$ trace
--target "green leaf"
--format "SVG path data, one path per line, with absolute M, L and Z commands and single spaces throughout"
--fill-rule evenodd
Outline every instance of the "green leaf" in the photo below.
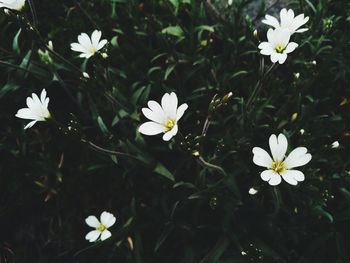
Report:
M 184 36 L 184 32 L 180 26 L 176 25 L 177 26 L 170 26 L 163 29 L 162 30 L 161 32 L 164 34 L 166 34 L 174 36 L 179 38 L 183 38 Z
M 13 51 L 18 54 L 20 54 L 20 50 L 18 41 L 19 39 L 20 34 L 22 29 L 19 29 L 15 36 L 13 40 L 12 47 Z
M 171 172 L 163 165 L 162 164 L 158 162 L 154 170 L 154 172 L 155 172 L 163 176 L 172 181 L 175 181 L 175 179 Z
M 97 121 L 99 126 L 101 130 L 104 134 L 110 134 L 110 132 L 105 124 L 103 120 L 100 116 L 98 116 Z

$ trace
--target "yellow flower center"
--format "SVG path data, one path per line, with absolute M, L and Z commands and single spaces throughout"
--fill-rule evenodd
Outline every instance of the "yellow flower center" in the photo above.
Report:
M 101 224 L 95 229 L 97 230 L 101 232 L 102 232 L 108 228 L 102 224 Z
M 89 52 L 92 54 L 95 54 L 97 51 L 95 47 L 91 47 L 93 48 L 90 48 Z
M 277 44 L 279 45 L 276 45 L 275 50 L 277 53 L 283 53 L 285 50 L 286 48 L 287 47 L 281 44 Z
M 175 120 L 168 119 L 165 123 L 166 130 L 169 131 L 175 126 L 176 122 Z
M 283 162 L 279 161 L 275 161 L 275 163 L 274 161 L 271 167 L 272 170 L 279 174 L 283 173 L 286 169 L 286 168 Z

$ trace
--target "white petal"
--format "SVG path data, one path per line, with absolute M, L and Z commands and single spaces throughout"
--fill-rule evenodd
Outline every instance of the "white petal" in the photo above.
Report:
M 279 57 L 277 53 L 275 52 L 271 54 L 270 58 L 273 63 L 276 63 L 278 61 Z
M 173 136 L 173 133 L 170 131 L 166 132 L 163 136 L 163 140 L 165 141 L 169 141 Z
M 284 163 L 288 170 L 292 168 L 302 166 L 306 164 L 310 161 L 312 157 L 311 154 L 307 153 L 307 149 L 304 147 L 298 147 L 291 152 L 285 160 Z
M 281 176 L 273 171 L 271 170 L 266 170 L 262 172 L 260 176 L 261 176 L 262 180 L 267 181 L 268 181 L 269 184 L 274 186 L 280 184 L 281 182 Z
M 294 51 L 298 46 L 298 44 L 294 42 L 290 42 L 287 46 L 284 52 L 286 53 L 290 53 Z
M 161 106 L 158 102 L 151 100 L 152 101 L 148 101 L 148 107 L 153 111 L 155 115 L 159 116 L 159 118 L 163 118 L 162 119 L 160 123 L 162 123 L 166 121 L 167 117 L 164 112 Z
M 274 43 L 275 41 L 275 36 L 274 31 L 271 27 L 269 30 L 268 28 L 267 34 L 267 38 L 269 43 Z
M 263 149 L 259 147 L 254 147 L 252 151 L 254 155 L 253 157 L 253 161 L 256 165 L 261 166 L 266 168 L 270 168 L 272 166 L 273 162 L 273 161 L 268 153 Z
M 282 134 L 279 134 L 278 139 L 277 136 L 273 134 L 273 135 L 270 136 L 269 140 L 269 144 L 273 159 L 276 161 L 282 161 L 284 158 L 287 150 L 288 144 L 287 138 Z
M 90 37 L 85 33 L 83 33 L 78 36 L 78 41 L 81 45 L 87 49 L 93 48 L 92 47 L 92 45 Z
M 101 215 L 100 219 L 102 224 L 107 228 L 108 228 L 114 224 L 116 220 L 116 219 L 113 214 L 109 213 L 105 211 L 101 214 Z
M 184 104 L 180 105 L 178 109 L 177 108 L 176 117 L 176 121 L 177 121 L 181 119 L 184 113 L 188 108 L 188 106 L 185 102 Z
M 78 43 L 72 43 L 71 46 L 71 50 L 78 52 L 86 53 L 87 51 L 87 49 L 85 47 Z
M 97 50 L 99 50 L 103 48 L 108 42 L 106 39 L 104 39 L 100 41 L 97 47 Z
M 43 89 L 40 96 L 41 103 L 44 104 L 47 94 L 46 90 L 44 89 Z
M 87 217 L 85 220 L 86 224 L 90 226 L 91 227 L 96 228 L 100 226 L 100 222 L 99 221 L 96 217 L 91 215 L 92 216 Z
M 297 185 L 297 183 L 305 180 L 305 176 L 304 175 L 301 171 L 295 170 L 285 170 L 281 175 L 284 180 L 288 183 L 292 185 Z
M 274 52 L 272 48 L 270 43 L 268 42 L 263 42 L 259 44 L 258 48 L 261 49 L 260 53 L 264 55 L 270 55 Z
M 171 109 L 170 94 L 166 93 L 165 93 L 162 98 L 161 101 L 161 105 L 164 112 L 167 117 L 171 117 L 170 115 Z
M 92 45 L 96 48 L 97 48 L 102 35 L 102 32 L 97 30 L 96 30 L 92 33 L 91 38 Z
M 286 47 L 289 42 L 290 38 L 291 35 L 289 31 L 284 29 L 275 29 L 273 35 L 274 33 L 274 44 L 281 44 Z
M 159 115 L 154 112 L 148 108 L 142 108 L 142 112 L 146 118 L 147 118 L 152 121 L 160 124 L 164 123 L 164 118 L 163 114 Z
M 111 237 L 112 235 L 110 231 L 108 230 L 104 230 L 101 235 L 101 240 L 103 241 Z
M 26 119 L 35 120 L 37 119 L 37 115 L 36 115 L 28 108 L 23 108 L 19 110 L 18 110 L 17 114 L 15 116 L 19 118 Z
M 302 28 L 295 31 L 297 33 L 301 33 L 305 32 L 309 30 L 308 28 Z
M 90 242 L 95 242 L 99 237 L 101 233 L 101 232 L 97 230 L 92 230 L 94 231 L 90 231 L 85 237 L 85 239 L 89 241 Z
M 280 26 L 279 22 L 275 17 L 268 15 L 266 15 L 265 18 L 265 20 L 262 20 L 262 23 L 269 25 L 275 28 L 279 28 Z
M 147 123 L 143 123 L 139 128 L 139 132 L 145 135 L 155 135 L 166 131 L 166 129 L 163 125 L 153 122 L 145 122 Z
M 176 116 L 178 105 L 178 100 L 177 95 L 173 92 L 170 93 L 168 104 L 169 102 L 168 110 L 169 108 L 169 113 L 168 113 L 170 118 L 172 119 L 176 119 L 177 116 Z
M 27 129 L 33 127 L 33 125 L 38 121 L 31 121 L 31 122 L 27 124 L 24 128 L 25 129 Z
M 287 58 L 287 54 L 283 53 L 284 54 L 279 54 L 278 59 L 279 64 L 283 64 L 286 60 Z

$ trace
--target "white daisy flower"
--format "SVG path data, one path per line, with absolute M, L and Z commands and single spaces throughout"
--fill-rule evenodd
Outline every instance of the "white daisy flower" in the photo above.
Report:
M 293 170 L 293 168 L 305 165 L 310 161 L 312 157 L 310 153 L 307 153 L 307 149 L 304 147 L 298 147 L 292 151 L 287 157 L 285 155 L 287 151 L 288 145 L 287 138 L 283 134 L 279 134 L 278 138 L 274 134 L 270 136 L 269 141 L 270 148 L 272 155 L 272 159 L 266 151 L 259 147 L 254 147 L 253 150 L 254 158 L 253 156 L 253 161 L 256 165 L 261 166 L 268 169 L 261 173 L 261 177 L 264 181 L 268 181 L 269 185 L 277 185 L 281 183 L 281 177 L 288 183 L 292 185 L 297 185 L 297 183 L 305 180 L 305 176 L 301 171 L 297 170 Z
M 26 0 L 0 0 L 0 8 L 6 8 L 14 10 L 20 11 L 24 8 Z
M 143 108 L 142 111 L 145 117 L 152 121 L 144 123 L 139 127 L 139 132 L 145 135 L 156 135 L 164 132 L 163 139 L 165 141 L 169 141 L 172 137 L 176 135 L 178 131 L 178 122 L 181 118 L 189 106 L 185 103 L 178 107 L 178 99 L 176 94 L 173 92 L 171 93 L 165 93 L 162 98 L 161 105 L 157 102 L 152 100 L 148 102 L 148 108 Z
M 262 20 L 262 23 L 264 23 L 273 27 L 276 29 L 283 29 L 288 30 L 291 34 L 304 32 L 308 30 L 307 28 L 298 28 L 300 27 L 307 23 L 309 19 L 309 17 L 304 17 L 304 14 L 301 14 L 295 17 L 294 12 L 292 9 L 287 10 L 285 8 L 280 11 L 280 23 L 275 17 L 268 15 L 266 15 L 264 20 Z
M 102 35 L 101 31 L 96 30 L 92 33 L 91 38 L 85 33 L 81 33 L 78 37 L 78 43 L 72 43 L 71 46 L 71 50 L 78 52 L 81 52 L 80 57 L 85 58 L 89 58 L 104 47 L 107 43 L 108 42 L 106 39 L 100 40 Z
M 90 242 L 94 242 L 100 238 L 102 242 L 112 236 L 111 232 L 107 229 L 109 228 L 115 224 L 116 220 L 115 216 L 112 214 L 105 211 L 101 214 L 100 218 L 100 222 L 95 216 L 91 215 L 85 219 L 86 224 L 91 227 L 96 229 L 91 231 L 84 238 Z
M 292 52 L 297 48 L 298 44 L 294 42 L 289 42 L 290 38 L 290 34 L 287 30 L 279 29 L 269 29 L 267 33 L 267 36 L 268 42 L 263 42 L 259 44 L 258 48 L 261 49 L 260 52 L 263 55 L 268 55 L 273 63 L 279 62 L 279 64 L 283 64 L 286 60 L 287 58 L 287 54 Z
M 43 89 L 40 96 L 40 100 L 39 98 L 36 94 L 32 93 L 32 97 L 28 97 L 26 101 L 28 108 L 23 108 L 19 110 L 15 116 L 19 118 L 32 120 L 31 122 L 24 127 L 24 129 L 31 128 L 36 122 L 41 121 L 45 121 L 51 118 L 51 115 L 48 109 L 49 98 L 45 96 L 47 95 L 47 93 L 45 89 Z

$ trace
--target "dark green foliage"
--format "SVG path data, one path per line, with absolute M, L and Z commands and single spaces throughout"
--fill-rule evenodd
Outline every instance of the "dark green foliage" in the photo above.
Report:
M 293 36 L 299 45 L 283 65 L 275 67 L 267 77 L 262 77 L 262 69 L 272 65 L 269 59 L 258 54 L 258 40 L 252 33 L 258 28 L 258 38 L 265 41 L 267 28 L 259 23 L 269 6 L 262 6 L 250 12 L 252 1 L 234 0 L 232 6 L 202 0 L 64 0 L 45 1 L 31 1 L 32 9 L 27 3 L 25 12 L 30 21 L 37 25 L 42 40 L 15 11 L 8 15 L 1 11 L 0 18 L 0 215 L 0 262 L 82 262 L 191 263 L 290 262 L 297 263 L 324 262 L 350 263 L 349 245 L 350 219 L 350 87 L 350 3 L 346 0 L 311 0 L 289 1 L 289 7 L 310 17 L 309 31 Z M 269 135 L 282 132 L 289 138 L 290 149 L 305 145 L 313 156 L 312 162 L 301 168 L 307 179 L 296 187 L 284 183 L 273 188 L 260 179 L 261 168 L 252 163 L 252 148 L 256 146 L 267 148 Z M 179 125 L 181 133 L 168 143 L 159 136 L 146 137 L 139 134 L 136 128 L 145 120 L 140 111 L 150 99 L 159 101 L 163 93 L 175 90 L 181 102 L 190 105 Z M 50 111 L 60 123 L 61 130 L 53 123 L 38 123 L 28 131 L 23 130 L 24 121 L 14 117 L 19 108 L 25 107 L 25 100 L 32 92 L 39 93 L 44 88 L 48 91 Z M 69 48 L 81 32 L 91 33 L 97 27 L 109 41 L 106 60 L 99 55 L 85 61 Z M 103 210 L 116 214 L 117 222 L 111 229 L 113 235 L 111 239 L 91 245 L 83 238 L 90 229 L 83 220 L 90 215 L 99 215 Z M 61 57 L 50 55 L 53 62 L 39 56 L 38 52 L 49 39 L 53 41 L 54 49 Z M 93 148 L 90 142 L 103 148 L 128 154 L 124 156 L 109 155 Z M 263 84 L 255 97 L 249 101 L 258 80 Z M 202 132 L 207 117 L 211 123 L 205 137 Z M 254 196 L 247 193 L 252 186 L 260 191 Z M 234 94 L 217 107 L 221 99 L 230 92 Z M 333 141 L 339 141 L 339 148 L 330 148 Z M 91 78 L 83 78 L 81 71 L 87 72 Z

